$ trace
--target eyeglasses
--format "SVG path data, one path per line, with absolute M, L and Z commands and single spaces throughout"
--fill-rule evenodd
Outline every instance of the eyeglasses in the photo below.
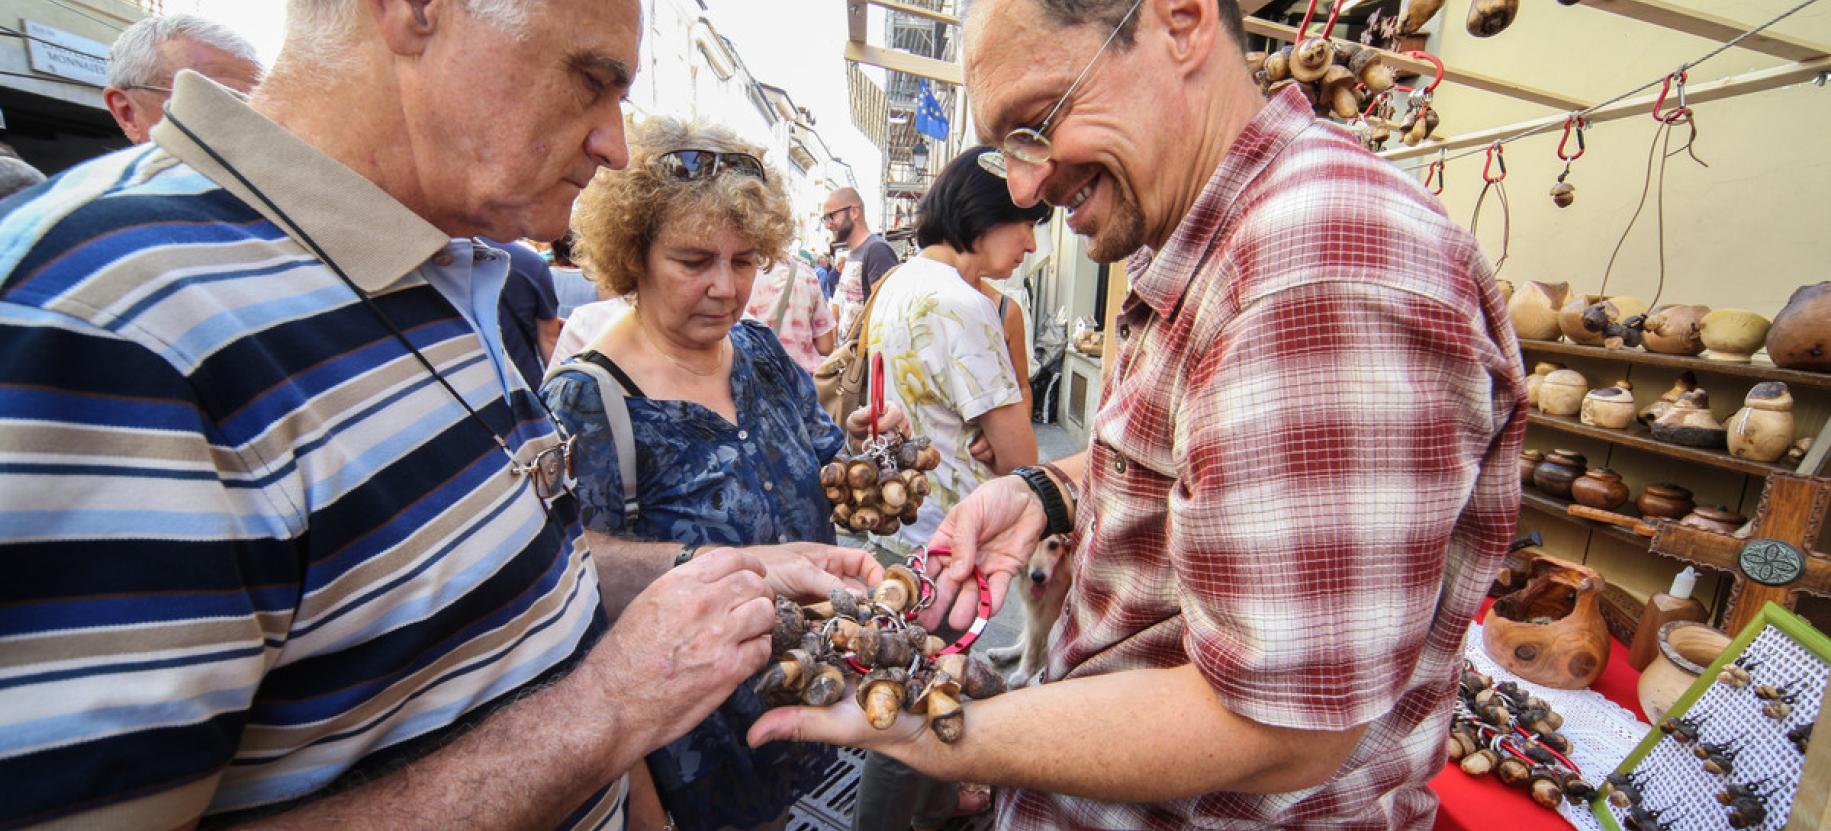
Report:
M 756 157 L 747 153 L 727 152 L 693 149 L 684 149 L 663 154 L 656 159 L 655 164 L 674 179 L 690 181 L 711 178 L 726 170 L 766 181 L 766 170 L 762 162 Z
M 1046 134 L 1054 118 L 1088 74 L 1098 60 L 1136 12 L 1144 0 L 1135 0 L 1126 14 L 1076 78 L 1036 128 L 1020 127 L 1007 133 L 1002 146 L 1004 155 L 1027 163 L 1041 165 L 1052 158 L 1052 145 Z M 997 171 L 987 166 L 988 172 L 1001 174 L 1004 167 L 1000 158 Z M 982 156 L 981 166 L 987 165 Z
M 823 214 L 821 220 L 823 224 L 832 224 L 838 216 L 857 206 L 848 205 Z
M 568 434 L 557 418 L 551 420 L 560 441 L 537 452 L 525 462 L 511 462 L 510 472 L 515 476 L 527 476 L 537 496 L 544 501 L 549 501 L 562 494 L 570 491 L 574 482 L 576 437 Z
M 140 90 L 151 91 L 168 95 L 174 93 L 171 87 L 151 85 L 129 85 L 122 88 L 130 90 Z

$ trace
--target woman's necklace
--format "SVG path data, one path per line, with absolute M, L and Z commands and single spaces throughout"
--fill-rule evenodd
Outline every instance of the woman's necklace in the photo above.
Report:
M 720 353 L 713 368 L 709 370 L 699 369 L 681 360 L 662 347 L 653 337 L 638 313 L 636 324 L 641 335 L 651 348 L 675 366 L 696 376 L 703 377 L 713 377 L 723 370 L 725 351 L 731 347 L 728 335 L 722 342 Z

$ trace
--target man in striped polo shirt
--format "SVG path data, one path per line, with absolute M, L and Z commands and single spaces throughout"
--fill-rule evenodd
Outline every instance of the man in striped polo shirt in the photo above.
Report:
M 564 458 L 545 412 L 502 352 L 495 309 L 508 262 L 469 236 L 554 238 L 565 232 L 571 201 L 599 167 L 626 163 L 621 109 L 641 31 L 637 0 L 291 0 L 287 45 L 251 104 L 195 73 L 183 73 L 153 143 L 80 165 L 11 204 L 0 225 L 0 825 L 157 828 L 221 825 L 259 816 L 272 825 L 621 827 L 625 770 L 699 721 L 767 658 L 772 592 L 804 593 L 871 570 L 863 554 L 787 547 L 701 553 L 651 543 L 587 552 L 569 495 L 552 486 Z M 612 628 L 600 596 L 632 596 Z

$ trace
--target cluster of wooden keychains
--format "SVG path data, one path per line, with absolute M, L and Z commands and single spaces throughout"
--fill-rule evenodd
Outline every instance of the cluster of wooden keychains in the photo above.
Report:
M 1682 717 L 1666 717 L 1659 728 L 1678 743 L 1690 746 L 1705 772 L 1726 778 L 1725 786 L 1715 794 L 1717 801 L 1727 809 L 1727 823 L 1737 829 L 1761 827 L 1769 817 L 1767 801 L 1777 791 L 1771 777 L 1740 783 L 1735 781 L 1737 758 L 1746 745 L 1747 722 L 1735 728 L 1726 739 L 1714 742 L 1703 740 L 1703 732 L 1711 716 L 1688 714 Z M 1794 713 L 1797 682 L 1780 685 L 1757 683 L 1754 675 L 1761 663 L 1746 653 L 1722 669 L 1715 682 L 1736 690 L 1749 689 L 1754 697 L 1748 706 L 1758 706 L 1762 715 L 1782 727 Z M 1786 740 L 1803 755 L 1808 747 L 1814 722 L 1801 722 L 1785 730 Z M 1623 790 L 1628 796 L 1616 804 L 1625 806 L 1638 803 L 1638 780 L 1628 779 Z M 1660 827 L 1659 812 L 1642 810 L 1640 826 L 1650 831 Z
M 1468 774 L 1478 776 L 1492 774 L 1505 784 L 1526 789 L 1536 803 L 1554 810 L 1563 799 L 1577 804 L 1592 797 L 1595 792 L 1567 756 L 1571 747 L 1568 738 L 1558 732 L 1564 720 L 1546 701 L 1528 693 L 1512 681 L 1495 682 L 1465 662 L 1459 690 L 1460 701 L 1447 745 L 1448 756 Z
M 842 458 L 824 466 L 820 472 L 820 481 L 827 499 L 833 506 L 830 520 L 835 526 L 855 532 L 882 535 L 894 534 L 902 525 L 915 523 L 920 507 L 932 488 L 926 473 L 940 465 L 940 454 L 925 437 L 905 438 L 895 433 L 886 433 L 868 441 L 856 456 Z
M 843 588 L 833 590 L 826 601 L 804 607 L 780 595 L 776 601 L 776 621 L 772 634 L 772 663 L 753 687 L 768 706 L 829 706 L 843 699 L 848 681 L 856 681 L 854 697 L 873 727 L 886 730 L 896 721 L 899 710 L 924 717 L 941 742 L 954 743 L 963 735 L 965 715 L 961 699 L 984 699 L 1005 692 L 1005 680 L 980 659 L 928 633 L 911 619 L 933 593 L 917 570 L 896 564 L 862 601 Z

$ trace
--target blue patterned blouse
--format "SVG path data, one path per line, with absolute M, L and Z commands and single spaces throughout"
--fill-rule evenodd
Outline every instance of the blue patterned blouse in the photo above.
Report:
M 768 327 L 745 320 L 731 330 L 734 356 L 730 380 L 738 421 L 735 425 L 696 402 L 629 397 L 628 406 L 637 454 L 639 513 L 633 527 L 625 528 L 617 453 L 594 382 L 581 372 L 560 373 L 545 385 L 541 393 L 552 413 L 577 438 L 575 491 L 586 528 L 627 538 L 736 546 L 796 541 L 834 543 L 835 534 L 817 471 L 843 448 L 844 435 L 818 403 L 811 377 L 789 357 Z M 773 820 L 799 796 L 816 785 L 837 754 L 821 745 L 776 743 L 752 751 L 744 744 L 744 734 L 764 709 L 747 682 L 690 734 L 648 757 L 664 805 L 684 829 L 748 828 Z
M 831 509 L 818 482 L 818 470 L 843 448 L 844 434 L 819 405 L 810 375 L 791 360 L 767 326 L 744 320 L 731 330 L 734 357 L 730 380 L 739 423 L 734 425 L 703 405 L 689 401 L 630 398 L 628 404 L 637 453 L 639 513 L 634 528 L 624 528 L 621 479 L 616 452 L 594 382 L 582 373 L 563 373 L 545 385 L 542 394 L 552 412 L 580 442 L 576 453 L 577 493 L 585 526 L 607 534 L 640 539 L 734 546 L 795 541 L 835 542 L 835 532 L 828 520 Z

